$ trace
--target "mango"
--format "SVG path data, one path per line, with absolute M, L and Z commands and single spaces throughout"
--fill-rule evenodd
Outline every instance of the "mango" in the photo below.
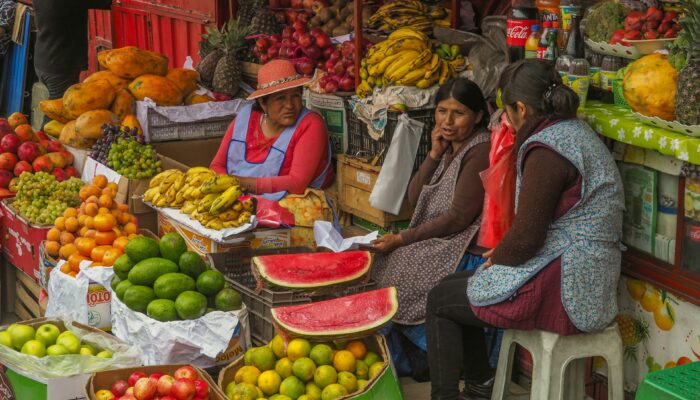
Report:
M 51 119 L 59 122 L 64 124 L 70 120 L 64 116 L 63 110 L 63 100 L 61 97 L 60 99 L 48 100 L 43 100 L 39 102 L 39 107 L 42 113 Z

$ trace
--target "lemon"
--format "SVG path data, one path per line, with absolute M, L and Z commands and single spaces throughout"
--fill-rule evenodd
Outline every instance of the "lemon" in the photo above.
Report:
M 306 386 L 306 395 L 312 400 L 321 400 L 322 394 L 322 389 L 313 382 L 309 382 Z
M 379 361 L 371 365 L 369 369 L 369 377 L 370 379 L 374 379 L 380 372 L 384 366 L 384 362 Z
M 278 360 L 275 366 L 275 370 L 283 379 L 288 377 L 293 374 L 292 368 L 294 363 L 286 357 L 283 358 Z
M 234 397 L 237 395 L 242 398 L 246 398 L 246 396 L 252 399 L 257 397 L 258 393 L 257 387 L 251 384 L 247 383 L 237 383 L 233 391 Z
M 287 347 L 287 356 L 291 361 L 295 361 L 300 358 L 309 356 L 311 349 L 310 343 L 306 339 L 296 339 L 291 340 Z
M 294 376 L 289 377 L 284 379 L 281 384 L 279 390 L 279 394 L 287 396 L 293 399 L 296 399 L 300 396 L 306 392 L 306 388 L 304 384 L 301 380 Z
M 235 373 L 234 380 L 235 383 L 241 383 L 241 382 L 250 384 L 255 385 L 257 384 L 257 380 L 261 373 L 259 369 L 253 366 L 243 366 Z
M 279 359 L 286 357 L 286 353 L 284 340 L 281 336 L 277 335 L 272 339 L 274 340 L 270 341 L 269 346 L 272 350 L 276 357 Z
M 269 370 L 271 371 L 266 371 L 261 374 L 258 379 L 258 387 L 265 395 L 269 396 L 278 392 L 282 381 L 282 379 L 278 373 L 273 370 Z
M 273 370 L 275 367 L 276 359 L 274 354 L 272 350 L 268 347 L 259 347 L 254 350 L 251 357 L 252 365 L 256 367 L 261 371 Z
M 338 372 L 344 371 L 349 372 L 354 372 L 356 369 L 356 360 L 354 356 L 350 351 L 344 350 L 339 350 L 335 355 L 333 361 L 333 365 Z

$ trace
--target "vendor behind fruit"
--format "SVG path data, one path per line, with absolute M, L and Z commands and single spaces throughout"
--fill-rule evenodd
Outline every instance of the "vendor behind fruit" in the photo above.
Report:
M 291 62 L 284 60 L 273 60 L 264 65 L 258 73 L 258 88 L 247 99 L 256 101 L 240 111 L 226 133 L 218 151 L 210 166 L 217 173 L 236 176 L 245 190 L 277 201 L 287 194 L 302 194 L 307 187 L 322 189 L 328 187 L 333 181 L 334 175 L 332 167 L 329 137 L 322 117 L 302 106 L 302 86 L 310 80 L 299 75 Z

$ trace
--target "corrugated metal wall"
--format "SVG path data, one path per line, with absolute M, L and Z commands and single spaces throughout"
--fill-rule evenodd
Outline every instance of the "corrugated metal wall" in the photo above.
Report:
M 29 52 L 32 47 L 30 39 L 32 19 L 31 12 L 26 12 L 24 16 L 24 25 L 22 28 L 22 45 L 11 44 L 5 63 L 3 72 L 2 99 L 2 104 L 0 108 L 0 115 L 8 115 L 14 112 L 29 111 L 23 110 L 25 101 L 29 98 L 29 93 L 26 92 L 27 88 L 27 75 L 33 75 L 33 72 L 29 70 L 31 63 L 29 63 Z

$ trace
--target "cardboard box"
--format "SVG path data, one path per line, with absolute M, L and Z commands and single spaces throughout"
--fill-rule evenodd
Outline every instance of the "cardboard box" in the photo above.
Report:
M 346 99 L 337 95 L 327 94 L 319 94 L 304 88 L 306 107 L 311 110 L 318 112 L 325 121 L 331 143 L 333 154 L 344 154 L 348 147 L 348 129 L 346 112 Z
M 79 174 L 83 173 L 85 163 L 89 156 L 91 150 L 87 149 L 81 149 L 73 147 L 66 145 L 64 145 L 67 151 L 73 155 L 74 159 L 73 166 L 75 167 Z
M 209 253 L 220 253 L 242 248 L 278 248 L 289 247 L 291 243 L 291 233 L 290 229 L 257 229 L 250 232 L 246 232 L 227 242 L 217 242 L 196 232 L 181 224 L 168 218 L 159 212 L 158 215 L 158 232 L 161 237 L 165 234 L 171 232 L 178 232 L 185 240 L 188 246 L 188 249 L 204 256 Z
M 182 141 L 173 141 L 154 143 L 152 144 L 157 153 L 181 163 L 190 167 L 199 166 L 203 166 L 208 167 L 211 163 L 222 142 L 222 137 L 212 138 Z
M 396 372 L 394 368 L 386 341 L 382 335 L 374 335 L 363 339 L 368 351 L 372 351 L 381 356 L 385 363 L 385 365 L 379 374 L 372 380 L 361 390 L 352 394 L 338 398 L 338 400 L 398 400 L 403 399 L 401 389 Z M 244 357 L 242 356 L 219 373 L 218 383 L 220 390 L 225 393 L 226 386 L 234 380 L 235 373 L 244 365 Z
M 2 249 L 8 261 L 13 265 L 31 277 L 36 280 L 40 280 L 40 244 L 44 240 L 51 225 L 40 225 L 32 224 L 18 213 L 11 205 L 12 199 L 5 199 L 0 202 L 0 211 L 2 214 Z
M 141 371 L 148 375 L 155 373 L 164 373 L 172 376 L 176 370 L 185 365 L 161 365 L 159 366 L 146 366 L 140 367 L 119 369 L 92 374 L 81 388 L 89 400 L 99 400 L 96 396 L 96 392 L 103 389 L 109 390 L 114 382 L 118 380 L 127 380 L 132 373 Z M 206 380 L 210 387 L 209 400 L 227 400 L 210 375 L 205 371 L 195 366 L 191 365 L 199 374 L 201 379 Z
M 45 290 L 41 288 L 35 280 L 21 271 L 16 271 L 14 285 L 15 292 L 14 307 L 14 313 L 18 315 L 21 319 L 25 320 L 42 317 L 45 313 L 48 301 L 47 294 Z

